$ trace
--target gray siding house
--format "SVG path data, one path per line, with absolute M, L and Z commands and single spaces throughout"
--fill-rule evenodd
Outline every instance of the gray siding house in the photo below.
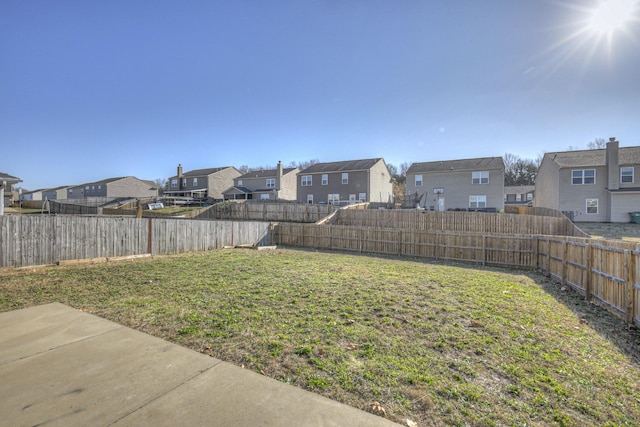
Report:
M 183 173 L 182 165 L 178 165 L 177 170 L 177 174 L 168 179 L 167 188 L 164 192 L 165 197 L 170 197 L 190 199 L 207 199 L 210 201 L 223 201 L 223 192 L 234 184 L 234 179 L 242 174 L 236 168 L 231 166 L 212 168 L 194 170 Z
M 42 190 L 42 200 L 59 200 L 66 199 L 68 191 L 67 190 L 71 187 L 67 186 L 61 186 L 59 187 Z
M 142 180 L 132 176 L 124 177 L 111 178 L 75 186 L 67 187 L 67 199 L 94 198 L 152 198 L 158 196 L 158 188 L 153 182 Z
M 533 206 L 555 209 L 563 212 L 571 219 L 582 222 L 630 222 L 629 212 L 640 211 L 640 186 L 635 171 L 640 172 L 640 147 L 619 147 L 619 142 L 611 137 L 605 149 L 586 150 L 546 153 L 539 168 L 536 180 L 536 194 Z
M 224 200 L 244 200 L 281 201 L 297 201 L 297 178 L 298 168 L 283 168 L 282 163 L 279 161 L 276 169 L 252 171 L 238 177 L 234 179 L 233 187 L 223 191 Z
M 407 169 L 406 186 L 406 199 L 410 201 L 404 207 L 420 207 L 425 209 L 442 211 L 449 210 L 475 210 L 498 211 L 504 209 L 504 163 L 502 157 L 481 158 L 414 163 Z
M 391 175 L 384 160 L 380 158 L 344 161 L 325 163 L 317 163 L 299 172 L 297 182 L 297 197 L 299 203 L 327 203 L 337 205 L 346 205 L 361 202 L 367 202 L 385 204 L 393 203 L 393 185 Z
M 535 190 L 535 185 L 522 185 L 520 186 L 505 186 L 504 202 L 505 206 L 510 205 L 520 206 L 532 204 L 534 198 Z

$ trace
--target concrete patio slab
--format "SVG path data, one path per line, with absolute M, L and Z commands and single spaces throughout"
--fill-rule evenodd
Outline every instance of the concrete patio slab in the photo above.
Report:
M 50 426 L 88 425 L 153 426 L 183 425 L 248 426 L 387 426 L 396 425 L 387 420 L 176 345 L 60 304 L 50 304 L 0 314 L 0 425 L 23 426 L 45 425 Z

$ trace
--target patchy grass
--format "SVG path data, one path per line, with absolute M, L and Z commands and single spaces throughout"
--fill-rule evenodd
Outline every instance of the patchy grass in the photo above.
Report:
M 640 335 L 600 308 L 584 303 L 579 297 L 534 274 L 396 259 L 290 250 L 267 251 L 227 250 L 97 265 L 0 271 L 0 311 L 58 301 L 199 351 L 365 410 L 374 401 L 381 403 L 390 419 L 398 421 L 409 418 L 421 425 L 556 425 L 567 426 L 640 424 L 640 368 L 637 357 L 640 344 Z

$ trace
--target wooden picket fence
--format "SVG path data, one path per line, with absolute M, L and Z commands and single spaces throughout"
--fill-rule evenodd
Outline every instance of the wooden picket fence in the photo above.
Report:
M 384 210 L 354 210 L 340 209 L 329 222 L 337 225 L 371 227 L 396 228 L 425 231 L 446 231 L 472 233 L 532 234 L 538 234 L 589 237 L 563 215 L 557 216 L 546 216 L 540 215 L 450 211 L 441 212 L 410 209 Z
M 199 219 L 219 219 L 265 221 L 302 222 L 313 223 L 318 221 L 336 211 L 339 208 L 331 205 L 286 203 L 246 202 L 224 202 L 212 206 L 196 217 Z
M 270 224 L 265 222 L 233 221 L 204 221 L 173 219 L 140 219 L 124 217 L 106 217 L 31 215 L 0 216 L 0 267 L 19 267 L 54 264 L 63 261 L 143 255 L 159 255 L 218 249 L 228 246 L 251 245 L 249 246 L 271 245 Z
M 281 223 L 275 225 L 272 238 L 277 245 L 395 256 L 414 257 L 447 262 L 473 263 L 478 265 L 537 270 L 574 289 L 590 300 L 606 308 L 629 323 L 640 324 L 640 245 L 619 240 L 604 240 L 566 236 L 478 233 L 375 227 Z

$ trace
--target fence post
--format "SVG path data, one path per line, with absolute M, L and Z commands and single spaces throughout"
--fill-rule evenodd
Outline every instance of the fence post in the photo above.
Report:
M 147 253 L 151 255 L 152 253 L 152 218 L 148 218 L 148 238 Z
M 440 244 L 440 233 L 438 232 L 436 232 L 436 239 L 435 254 L 435 258 L 437 262 L 439 260 Z
M 635 269 L 635 257 L 628 249 L 624 251 L 624 267 L 626 275 L 625 280 L 626 280 L 625 309 L 625 315 L 626 321 L 629 325 L 633 323 L 634 307 L 634 301 L 633 272 Z
M 592 302 L 592 278 L 591 280 L 592 274 L 592 246 L 590 242 L 588 242 L 585 248 L 586 252 L 586 270 L 585 285 L 584 283 L 585 289 L 585 298 L 587 302 Z
M 482 237 L 482 262 L 483 268 L 486 264 L 486 235 L 483 234 Z
M 566 285 L 567 283 L 567 268 L 568 246 L 566 238 L 566 236 L 563 240 L 562 271 L 562 282 L 561 280 L 562 285 Z

